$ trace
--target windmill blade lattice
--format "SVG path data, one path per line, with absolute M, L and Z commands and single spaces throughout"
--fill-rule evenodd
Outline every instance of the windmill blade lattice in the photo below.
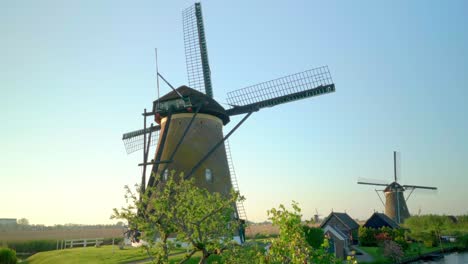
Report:
M 194 3 L 196 4 L 188 8 L 183 11 L 183 26 L 186 63 L 189 85 L 190 87 L 206 94 L 211 97 L 213 96 L 211 81 L 211 74 L 209 66 L 206 41 L 201 8 L 201 3 Z
M 143 149 L 144 145 L 144 135 L 150 132 L 150 128 L 147 128 L 146 131 L 143 129 L 131 132 L 124 134 L 122 138 L 127 154 L 130 154 Z M 159 138 L 159 126 L 155 126 L 152 131 L 150 145 L 154 147 L 157 143 Z
M 329 70 L 327 66 L 320 67 L 262 83 L 234 91 L 228 93 L 227 103 L 235 107 L 227 111 L 229 115 L 243 114 L 242 109 L 271 107 L 280 104 L 333 92 L 335 88 Z

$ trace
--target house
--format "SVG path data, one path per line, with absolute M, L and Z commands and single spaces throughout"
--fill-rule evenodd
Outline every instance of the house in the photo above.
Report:
M 326 225 L 324 229 L 324 234 L 327 239 L 328 239 L 329 243 L 329 251 L 330 253 L 334 253 L 335 257 L 339 258 L 340 259 L 346 259 L 346 256 L 350 254 L 349 253 L 351 242 L 348 236 L 342 232 L 337 228 L 334 227 L 330 225 Z
M 16 226 L 17 224 L 17 219 L 15 218 L 0 218 L 0 226 Z
M 393 229 L 398 228 L 400 228 L 398 224 L 396 222 L 386 215 L 382 213 L 375 212 L 366 222 L 363 226 L 367 228 L 373 228 L 378 229 L 384 227 L 388 227 Z
M 333 212 L 321 223 L 320 228 L 324 229 L 328 226 L 332 227 L 336 230 L 338 230 L 346 236 L 352 244 L 357 244 L 358 238 L 358 234 L 359 224 L 354 220 L 346 213 L 341 213 Z

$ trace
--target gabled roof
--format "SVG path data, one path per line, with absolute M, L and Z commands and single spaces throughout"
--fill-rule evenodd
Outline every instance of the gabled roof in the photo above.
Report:
M 327 231 L 331 232 L 336 237 L 343 241 L 348 239 L 348 237 L 342 232 L 337 228 L 332 227 L 332 226 L 329 225 L 324 228 L 324 233 L 327 233 Z
M 393 228 L 399 228 L 399 226 L 396 222 L 386 215 L 382 213 L 375 212 L 366 222 L 363 227 L 380 228 L 386 226 Z
M 359 224 L 354 220 L 346 213 L 341 213 L 333 212 L 321 223 L 320 227 L 322 228 L 326 225 L 328 221 L 334 217 L 335 217 L 350 230 L 358 229 L 359 228 Z

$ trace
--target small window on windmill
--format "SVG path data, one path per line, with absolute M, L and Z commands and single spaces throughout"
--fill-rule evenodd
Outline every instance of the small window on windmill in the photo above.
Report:
M 168 179 L 168 169 L 166 169 L 165 171 L 164 169 L 163 176 L 164 181 L 167 181 Z
M 212 183 L 213 181 L 213 177 L 212 172 L 211 170 L 207 168 L 206 170 L 205 168 L 205 177 L 207 182 Z

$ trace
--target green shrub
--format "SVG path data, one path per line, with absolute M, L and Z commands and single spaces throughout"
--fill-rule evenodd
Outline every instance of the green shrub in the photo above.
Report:
M 103 239 L 103 243 L 100 245 L 112 245 L 112 241 L 114 240 L 114 245 L 116 245 L 120 243 L 121 242 L 123 242 L 123 237 L 118 237 L 120 238 L 105 238 Z
M 307 243 L 313 248 L 318 249 L 323 244 L 324 240 L 324 233 L 322 229 L 320 228 L 311 227 L 307 226 L 303 226 L 303 229 Z
M 55 250 L 57 246 L 57 241 L 55 240 L 35 240 L 31 241 L 27 241 L 9 242 L 8 245 L 9 248 L 14 250 L 17 252 L 30 253 L 34 253 L 46 251 Z
M 358 236 L 359 234 L 359 242 L 361 246 L 368 246 L 372 247 L 377 245 L 376 234 L 376 230 L 373 228 L 359 227 Z
M 409 245 L 405 238 L 402 236 L 397 236 L 396 238 L 395 236 L 394 242 L 395 242 L 404 250 L 402 251 L 406 251 L 409 247 Z
M 464 234 L 466 235 L 462 235 L 457 238 L 459 244 L 463 249 L 467 250 L 468 248 L 468 234 Z
M 7 248 L 0 248 L 0 264 L 16 264 L 17 262 L 16 252 L 14 250 Z

